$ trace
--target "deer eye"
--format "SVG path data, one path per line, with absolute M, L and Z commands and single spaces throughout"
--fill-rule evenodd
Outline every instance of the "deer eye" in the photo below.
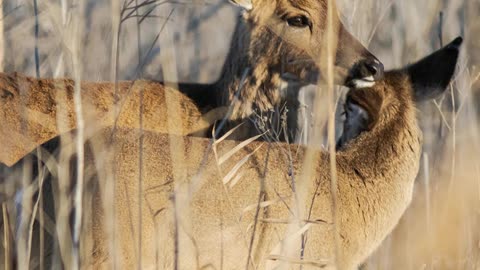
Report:
M 302 28 L 308 27 L 311 25 L 310 20 L 305 16 L 302 15 L 298 16 L 290 17 L 286 18 L 286 21 L 288 25 L 293 27 Z

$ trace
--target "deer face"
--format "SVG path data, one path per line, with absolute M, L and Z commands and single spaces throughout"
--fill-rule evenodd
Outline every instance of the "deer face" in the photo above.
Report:
M 326 63 L 328 41 L 336 49 L 333 54 L 335 69 L 335 83 L 340 84 L 363 87 L 372 85 L 383 76 L 383 65 L 357 40 L 344 28 L 338 17 L 335 5 L 327 6 L 327 0 L 231 0 L 232 2 L 245 8 L 244 18 L 250 30 L 249 59 L 253 64 L 263 68 L 267 66 L 269 71 L 276 73 L 284 80 L 301 82 L 307 84 L 315 83 L 326 76 L 321 67 Z M 329 7 L 334 14 L 333 19 L 330 23 L 334 34 L 333 38 L 327 39 L 327 14 Z
M 337 148 L 341 148 L 356 137 L 362 132 L 371 130 L 377 126 L 383 126 L 390 122 L 397 116 L 397 124 L 404 121 L 398 121 L 399 115 L 414 107 L 415 103 L 436 98 L 445 91 L 453 76 L 455 70 L 460 48 L 463 41 L 461 37 L 458 37 L 449 44 L 421 60 L 404 68 L 399 70 L 387 71 L 384 78 L 371 87 L 361 88 L 353 88 L 349 91 L 345 105 L 346 120 L 344 123 L 344 130 L 342 135 L 337 144 Z

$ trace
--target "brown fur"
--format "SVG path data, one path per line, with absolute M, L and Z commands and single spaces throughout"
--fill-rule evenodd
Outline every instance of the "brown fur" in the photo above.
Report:
M 148 81 L 118 82 L 117 103 L 114 98 L 115 88 L 115 83 L 98 83 L 84 82 L 81 86 L 85 125 L 88 132 L 105 127 L 111 127 L 115 125 L 119 127 L 140 128 L 140 93 L 143 89 L 143 124 L 145 130 L 179 135 L 198 134 L 204 134 L 215 120 L 222 119 L 226 113 L 226 108 L 218 108 L 203 115 L 199 109 L 193 101 L 178 91 L 156 82 Z M 0 140 L 2 147 L 0 154 L 0 162 L 10 166 L 16 162 L 39 145 L 61 134 L 76 128 L 76 118 L 73 101 L 74 81 L 66 79 L 43 79 L 37 80 L 17 73 L 11 74 L 0 73 L 0 85 L 2 86 L 0 98 L 0 110 L 2 117 L 0 128 Z M 165 103 L 166 95 L 180 104 L 180 111 L 175 114 L 167 114 L 167 107 Z M 115 104 L 119 104 L 119 117 L 115 117 Z M 168 127 L 169 120 L 178 124 Z
M 307 149 L 280 144 L 265 144 L 254 142 L 220 165 L 211 152 L 204 165 L 202 159 L 208 150 L 209 141 L 205 139 L 148 133 L 144 134 L 143 162 L 142 223 L 142 267 L 152 267 L 157 263 L 160 268 L 173 269 L 175 234 L 179 235 L 178 269 L 196 269 L 210 266 L 216 269 L 244 269 L 247 263 L 250 238 L 255 230 L 250 267 L 254 265 L 261 269 L 268 269 L 281 261 L 300 261 L 300 237 L 292 239 L 284 252 L 276 248 L 291 228 L 288 223 L 297 231 L 309 221 L 303 260 L 305 270 L 320 265 L 332 268 L 335 261 L 331 203 L 329 158 L 326 151 L 313 151 L 313 172 L 304 179 L 300 176 L 307 171 L 302 162 L 307 155 Z M 386 81 L 378 83 L 374 88 L 363 90 L 364 97 L 378 97 L 382 105 L 375 124 L 370 131 L 362 134 L 336 155 L 338 174 L 338 214 L 340 241 L 339 269 L 354 269 L 372 253 L 395 226 L 411 200 L 414 180 L 417 174 L 421 149 L 421 133 L 417 125 L 414 104 L 408 79 L 403 73 L 386 74 Z M 124 267 L 131 268 L 137 265 L 138 201 L 139 135 L 138 131 L 121 129 L 112 138 L 110 129 L 92 139 L 95 146 L 115 143 L 105 166 L 95 168 L 101 172 L 116 176 L 116 194 L 113 205 L 107 206 L 109 215 L 115 208 L 117 232 L 108 235 L 116 237 L 118 257 Z M 107 247 L 104 228 L 106 213 L 96 206 L 101 205 L 106 183 L 101 177 L 99 191 L 93 201 L 93 226 L 84 229 L 93 229 L 94 256 L 91 260 L 95 268 L 108 267 L 112 262 Z M 253 154 L 240 171 L 241 178 L 235 186 L 223 185 L 222 180 L 244 157 Z M 289 151 L 293 152 L 293 170 L 298 190 L 296 196 L 292 190 L 292 179 L 289 175 L 290 162 L 287 157 Z M 221 143 L 216 149 L 219 157 L 237 145 L 233 142 L 227 141 Z M 260 193 L 263 201 L 274 202 L 260 209 L 256 228 L 254 220 Z M 185 151 L 172 154 L 171 142 L 178 151 L 178 142 L 185 145 Z M 183 162 L 176 159 L 177 153 L 186 156 Z M 86 159 L 92 161 L 96 158 L 90 153 Z M 180 172 L 175 168 L 174 164 L 182 164 Z M 90 258 L 88 250 L 84 259 Z M 179 224 L 175 228 L 175 216 Z M 295 219 L 292 213 L 299 213 Z M 263 168 L 268 157 L 267 167 Z

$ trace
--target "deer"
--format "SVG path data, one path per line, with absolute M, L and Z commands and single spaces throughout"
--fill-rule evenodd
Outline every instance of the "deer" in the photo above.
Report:
M 231 0 L 244 11 L 238 21 L 231 43 L 231 47 L 226 59 L 219 79 L 211 84 L 197 84 L 144 81 L 109 83 L 82 82 L 81 88 L 86 124 L 90 129 L 111 126 L 134 128 L 140 127 L 140 108 L 146 130 L 182 135 L 193 135 L 203 137 L 211 137 L 213 123 L 226 117 L 228 125 L 217 131 L 226 130 L 243 122 L 247 123 L 235 133 L 238 140 L 245 139 L 258 131 L 250 123 L 256 114 L 263 115 L 276 108 L 284 106 L 288 102 L 290 114 L 294 114 L 298 105 L 298 89 L 304 84 L 314 84 L 325 76 L 320 71 L 321 53 L 325 50 L 327 41 L 336 44 L 335 59 L 335 79 L 337 84 L 371 84 L 382 77 L 383 65 L 356 39 L 348 32 L 338 18 L 335 3 L 330 7 L 334 15 L 332 22 L 335 40 L 327 40 L 327 0 L 308 0 L 300 2 L 289 0 Z M 73 97 L 74 81 L 67 79 L 34 79 L 18 74 L 2 74 L 0 78 L 3 87 L 0 97 L 0 107 L 5 119 L 0 127 L 0 140 L 2 144 L 1 163 L 11 166 L 36 147 L 61 134 L 77 127 Z M 167 114 L 165 96 L 171 96 L 181 107 L 175 115 Z M 296 116 L 291 116 L 288 125 L 291 142 L 297 128 Z M 145 93 L 143 108 L 140 104 L 141 93 Z M 169 127 L 167 117 L 177 124 Z
M 319 268 L 332 269 L 355 269 L 369 257 L 394 228 L 411 202 L 414 184 L 419 168 L 422 144 L 422 133 L 417 122 L 416 103 L 432 99 L 443 93 L 453 77 L 462 41 L 460 36 L 446 46 L 417 62 L 406 67 L 385 72 L 384 78 L 369 86 L 352 87 L 346 95 L 344 130 L 338 142 L 335 155 L 336 185 L 332 186 L 330 150 L 314 149 L 277 142 L 219 140 L 212 144 L 210 139 L 158 133 L 128 128 L 106 129 L 88 138 L 85 156 L 86 167 L 93 170 L 86 179 L 91 201 L 83 224 L 82 265 L 103 269 L 117 264 L 127 268 L 202 269 L 270 269 L 300 267 L 307 269 Z M 112 202 L 106 203 L 106 194 L 110 192 L 105 175 L 115 175 L 115 189 Z M 58 137 L 46 144 L 44 149 L 56 149 L 64 138 Z M 108 244 L 108 237 L 115 239 L 113 246 Z M 22 168 L 23 164 L 19 163 L 11 170 Z M 50 165 L 49 171 L 57 170 Z

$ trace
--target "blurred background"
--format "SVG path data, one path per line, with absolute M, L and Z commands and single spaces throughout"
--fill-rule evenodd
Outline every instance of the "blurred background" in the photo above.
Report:
M 419 114 L 424 136 L 425 144 L 413 202 L 397 228 L 365 265 L 363 269 L 480 269 L 480 130 L 478 125 L 480 94 L 480 0 L 337 0 L 342 19 L 347 28 L 385 64 L 386 69 L 401 67 L 426 55 L 460 35 L 466 38 L 455 79 L 442 98 L 419 106 Z M 145 4 L 138 13 L 122 8 L 125 2 L 118 0 L 86 0 L 83 5 L 71 0 L 39 0 L 36 9 L 33 0 L 2 0 L 0 4 L 0 68 L 6 72 L 18 72 L 33 76 L 48 77 L 70 77 L 79 76 L 84 80 L 95 81 L 130 80 L 141 78 L 163 80 L 161 50 L 174 49 L 179 82 L 212 82 L 218 78 L 230 41 L 239 11 L 225 0 L 137 1 Z M 319 89 L 311 85 L 300 90 L 304 109 L 306 135 L 313 126 L 315 116 L 311 114 L 312 105 L 308 103 Z M 300 142 L 308 144 L 320 143 L 305 135 Z M 164 48 L 170 43 L 161 41 L 173 38 L 174 48 Z M 76 55 L 81 62 L 74 61 Z

